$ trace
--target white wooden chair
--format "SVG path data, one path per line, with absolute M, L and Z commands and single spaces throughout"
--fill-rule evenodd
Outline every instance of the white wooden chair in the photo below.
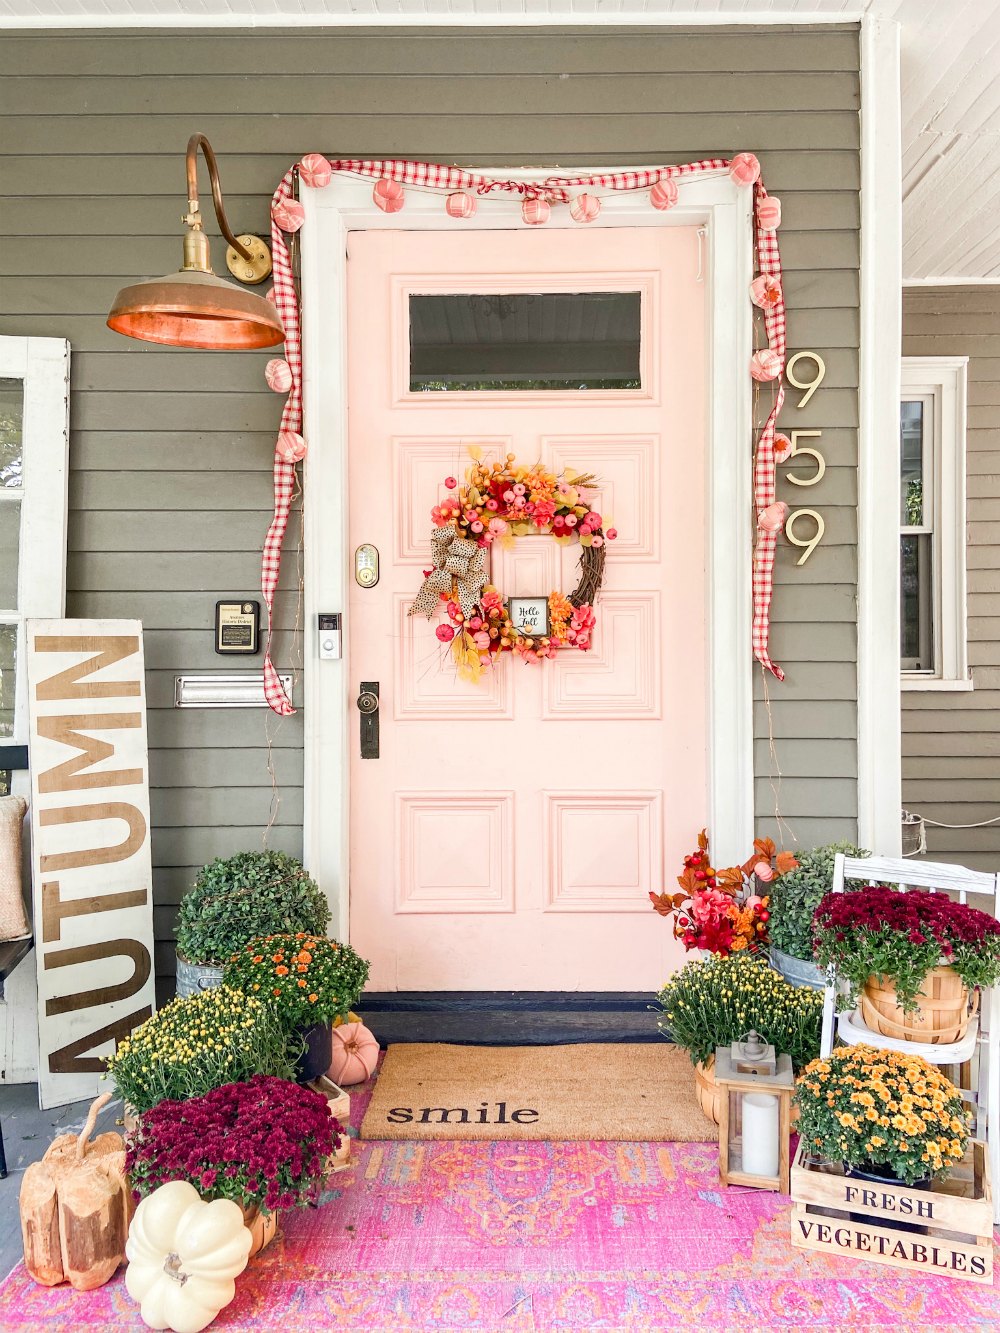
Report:
M 1000 1017 L 1000 986 L 984 989 L 978 1013 L 972 1017 L 963 1040 L 943 1045 L 898 1040 L 870 1031 L 858 1011 L 838 1011 L 837 1004 L 841 989 L 832 968 L 825 994 L 821 1049 L 823 1059 L 831 1053 L 836 1036 L 845 1045 L 863 1044 L 921 1056 L 938 1067 L 957 1067 L 951 1075 L 960 1085 L 967 1081 L 970 1086 L 961 1090 L 975 1110 L 975 1135 L 987 1142 L 994 1193 L 994 1218 L 1000 1223 Z M 1000 918 L 1000 874 L 971 871 L 958 865 L 874 857 L 859 859 L 836 854 L 832 887 L 833 892 L 851 891 L 844 881 L 891 885 L 901 891 L 911 887 L 953 894 L 964 904 L 971 896 L 980 900 L 971 904 Z

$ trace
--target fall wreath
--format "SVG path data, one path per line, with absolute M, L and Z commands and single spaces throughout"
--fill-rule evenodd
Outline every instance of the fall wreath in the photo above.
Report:
M 521 466 L 512 453 L 497 461 L 485 460 L 481 449 L 469 448 L 472 460 L 462 485 L 451 475 L 443 481 L 448 493 L 431 511 L 433 567 L 424 571 L 424 582 L 409 612 L 431 618 L 443 607 L 448 619 L 437 626 L 437 639 L 448 645 L 461 677 L 477 682 L 485 665 L 507 651 L 527 662 L 541 661 L 561 648 L 590 649 L 595 622 L 594 603 L 603 580 L 607 543 L 618 535 L 613 527 L 604 528 L 604 517 L 583 498 L 582 492 L 597 486 L 596 476 L 564 469 L 556 474 L 540 464 Z M 579 582 L 568 596 L 554 589 L 543 599 L 508 599 L 489 581 L 487 559 L 491 545 L 511 546 L 518 536 L 549 532 L 561 545 L 576 541 L 581 547 Z M 532 603 L 522 617 L 511 604 Z

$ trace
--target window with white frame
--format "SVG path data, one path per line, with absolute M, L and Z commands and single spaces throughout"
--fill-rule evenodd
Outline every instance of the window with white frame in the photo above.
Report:
M 24 623 L 27 617 L 61 617 L 65 608 L 68 438 L 69 344 L 57 338 L 0 336 L 0 793 L 11 791 L 27 796 L 29 783 L 22 756 L 28 738 L 27 699 L 24 677 Z
M 965 524 L 965 454 L 967 357 L 902 358 L 900 425 L 900 643 L 901 681 L 904 689 L 968 689 L 967 640 Z

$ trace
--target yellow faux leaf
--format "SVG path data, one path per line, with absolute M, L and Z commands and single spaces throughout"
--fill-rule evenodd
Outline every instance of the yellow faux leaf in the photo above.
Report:
M 483 448 L 478 445 L 467 445 L 467 451 L 469 455 L 473 460 L 478 462 L 482 460 L 483 454 Z
M 588 533 L 580 536 L 579 541 L 580 545 L 583 546 L 588 547 L 592 545 L 592 535 Z
M 500 546 L 505 549 L 511 549 L 515 544 L 515 540 L 513 532 L 509 529 L 500 537 L 499 542 Z
M 511 529 L 516 536 L 521 536 L 530 535 L 533 530 L 533 524 L 526 522 L 511 524 Z

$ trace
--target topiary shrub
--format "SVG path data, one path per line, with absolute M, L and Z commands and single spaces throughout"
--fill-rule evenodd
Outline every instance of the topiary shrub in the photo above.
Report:
M 775 948 L 796 958 L 813 961 L 812 927 L 813 913 L 832 886 L 835 855 L 839 853 L 856 858 L 866 857 L 871 854 L 847 842 L 841 842 L 820 847 L 798 855 L 798 867 L 775 880 L 770 887 L 769 943 Z
M 180 906 L 176 931 L 178 952 L 190 963 L 223 965 L 251 939 L 258 936 L 304 932 L 324 936 L 330 920 L 330 907 L 318 886 L 297 859 L 279 851 L 239 853 L 231 857 L 217 859 L 203 867 Z

